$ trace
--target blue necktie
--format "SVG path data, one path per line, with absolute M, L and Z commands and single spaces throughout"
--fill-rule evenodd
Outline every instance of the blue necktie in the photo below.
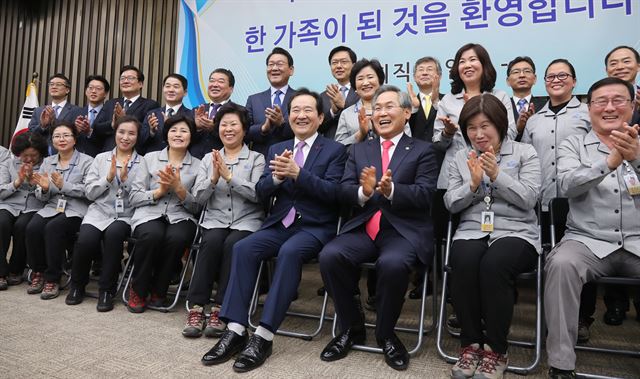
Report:
M 284 93 L 280 90 L 278 90 L 274 92 L 273 104 L 274 108 L 277 104 L 278 107 L 282 107 L 282 103 L 280 97 L 281 93 L 282 94 Z
M 90 125 L 92 126 L 95 120 L 97 111 L 95 109 L 91 109 L 89 112 L 89 117 L 88 117 Z
M 520 99 L 517 104 L 518 106 L 518 113 L 522 113 L 525 111 L 525 107 L 527 103 L 527 100 L 525 99 Z

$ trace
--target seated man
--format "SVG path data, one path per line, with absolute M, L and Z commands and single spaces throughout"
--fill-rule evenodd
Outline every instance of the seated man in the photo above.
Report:
M 352 146 L 342 182 L 341 199 L 356 208 L 354 217 L 343 226 L 339 236 L 325 246 L 319 257 L 321 272 L 325 287 L 334 302 L 341 333 L 328 344 L 321 354 L 321 360 L 332 361 L 344 358 L 354 343 L 363 343 L 365 336 L 364 320 L 356 297 L 360 263 L 376 261 L 377 280 L 376 297 L 377 320 L 375 333 L 378 344 L 383 348 L 386 363 L 394 369 L 403 370 L 407 368 L 409 360 L 408 352 L 393 331 L 402 308 L 411 270 L 418 262 L 429 265 L 433 253 L 432 224 L 429 215 L 430 203 L 437 181 L 437 165 L 431 144 L 409 137 L 403 133 L 405 125 L 411 114 L 411 99 L 394 86 L 381 86 L 373 98 L 373 123 L 379 138 L 365 141 Z
M 592 129 L 587 135 L 571 135 L 559 146 L 558 177 L 562 191 L 569 200 L 570 209 L 567 220 L 567 230 L 562 240 L 547 256 L 545 268 L 544 310 L 548 329 L 547 344 L 548 363 L 550 367 L 549 378 L 573 378 L 576 358 L 574 347 L 577 339 L 578 317 L 581 290 L 584 283 L 595 280 L 603 276 L 621 276 L 640 277 L 640 210 L 638 178 L 640 171 L 640 145 L 638 141 L 638 125 L 628 126 L 626 122 L 632 118 L 634 89 L 631 84 L 618 78 L 605 78 L 593 84 L 587 94 Z
M 339 211 L 338 201 L 339 181 L 343 174 L 346 157 L 345 146 L 319 135 L 317 130 L 323 118 L 320 94 L 303 89 L 293 95 L 288 107 L 290 125 L 295 135 L 294 139 L 274 144 L 269 148 L 268 157 L 269 163 L 256 186 L 257 195 L 264 203 L 275 197 L 275 202 L 261 229 L 235 244 L 233 251 L 231 271 L 221 311 L 220 318 L 228 324 L 228 329 L 213 348 L 203 356 L 202 361 L 205 365 L 219 364 L 227 361 L 235 354 L 241 351 L 232 368 L 238 372 L 245 372 L 260 366 L 271 353 L 273 335 L 279 327 L 291 302 L 295 297 L 301 275 L 302 264 L 315 257 L 325 244 L 335 236 Z M 247 336 L 248 309 L 260 262 L 277 256 L 277 262 L 270 289 L 265 302 L 259 326 L 251 337 Z

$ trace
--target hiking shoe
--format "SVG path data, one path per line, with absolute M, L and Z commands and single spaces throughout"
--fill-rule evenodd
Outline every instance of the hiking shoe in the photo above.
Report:
M 59 296 L 60 293 L 59 284 L 55 282 L 45 282 L 44 285 L 40 298 L 43 300 L 48 300 L 53 299 Z
M 474 343 L 461 349 L 460 355 L 458 360 L 451 370 L 451 378 L 456 379 L 462 379 L 471 378 L 474 374 L 482 358 L 483 354 L 478 343 Z
M 578 331 L 577 342 L 580 343 L 585 343 L 589 341 L 590 337 L 590 329 L 589 331 L 590 324 L 587 320 L 579 319 Z
M 145 311 L 146 307 L 146 303 L 144 298 L 140 296 L 131 288 L 129 290 L 129 297 L 127 305 L 128 310 L 133 313 L 141 313 Z
M 182 336 L 189 338 L 196 338 L 201 337 L 205 319 L 203 307 L 195 305 L 189 310 L 187 322 L 182 332 Z
M 204 330 L 204 336 L 212 338 L 218 338 L 223 334 L 226 329 L 226 323 L 219 318 L 219 314 L 221 309 L 220 306 L 213 305 L 211 309 L 211 313 L 206 326 Z
M 8 289 L 8 282 L 6 277 L 0 277 L 0 291 L 3 291 Z
M 43 274 L 38 272 L 33 272 L 31 278 L 31 282 L 28 288 L 27 289 L 27 293 L 30 294 L 37 294 L 42 292 L 44 287 L 44 281 Z
M 508 358 L 507 354 L 500 354 L 492 351 L 492 349 L 485 343 L 481 361 L 472 379 L 502 379 L 508 364 Z

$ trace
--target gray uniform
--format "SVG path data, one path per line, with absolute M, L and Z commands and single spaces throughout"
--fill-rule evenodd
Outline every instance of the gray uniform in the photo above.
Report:
M 622 175 L 629 169 L 640 175 L 640 157 L 613 170 L 608 169 L 606 161 L 610 151 L 592 130 L 588 134 L 571 136 L 561 143 L 559 150 L 558 175 L 562 192 L 568 197 L 570 209 L 567 221 L 567 230 L 562 240 L 547 256 L 545 267 L 545 315 L 548 328 L 547 347 L 549 366 L 569 370 L 576 368 L 574 347 L 577 337 L 580 296 L 583 284 L 603 276 L 614 275 L 640 277 L 640 195 L 630 196 Z
M 438 102 L 438 110 L 434 126 L 433 138 L 434 148 L 440 151 L 446 152 L 443 164 L 438 178 L 437 189 L 447 189 L 449 177 L 449 166 L 458 151 L 463 150 L 467 151 L 469 149 L 459 128 L 453 137 L 444 136 L 444 123 L 439 119 L 443 117 L 449 117 L 452 122 L 457 125 L 460 113 L 465 103 L 464 98 L 465 90 L 458 94 L 447 94 Z M 491 93 L 499 99 L 506 106 L 509 123 L 508 130 L 508 138 L 515 139 L 517 135 L 517 130 L 512 110 L 511 99 L 504 91 L 494 89 Z
M 85 195 L 85 179 L 94 158 L 74 150 L 73 155 L 66 169 L 59 168 L 59 155 L 57 154 L 45 158 L 39 170 L 40 173 L 48 173 L 50 179 L 52 173 L 58 171 L 63 177 L 64 182 L 62 189 L 58 189 L 50 180 L 49 190 L 44 194 L 42 188 L 38 186 L 35 191 L 36 197 L 46 203 L 45 207 L 36 213 L 44 218 L 56 216 L 59 212 L 57 210 L 60 199 L 66 200 L 65 212 L 66 217 L 84 217 L 87 211 L 89 203 Z
M 489 244 L 503 237 L 518 237 L 528 241 L 539 253 L 541 249 L 535 207 L 540 190 L 540 163 L 534 148 L 530 145 L 505 139 L 500 149 L 498 164 L 500 168 L 498 175 L 492 184 L 485 174 L 484 183 L 479 186 L 476 192 L 470 190 L 470 174 L 467 164 L 467 154 L 465 150 L 459 150 L 450 165 L 449 187 L 444 197 L 446 207 L 453 213 L 461 212 L 460 223 L 453 238 L 455 240 L 481 239 L 489 234 Z M 481 213 L 487 209 L 483 198 L 490 194 L 493 200 L 490 210 L 494 212 L 494 231 L 490 233 L 481 231 Z
M 540 159 L 542 171 L 542 183 L 541 202 L 543 211 L 547 211 L 549 202 L 552 198 L 563 196 L 558 192 L 559 184 L 557 176 L 558 147 L 563 140 L 572 135 L 586 135 L 591 129 L 587 105 L 580 102 L 577 98 L 573 97 L 566 106 L 556 114 L 549 109 L 549 102 L 528 120 L 520 142 L 532 144 L 536 150 Z
M 229 183 L 221 177 L 214 188 L 211 184 L 211 179 L 213 171 L 212 152 L 205 155 L 200 165 L 192 192 L 198 203 L 202 206 L 206 205 L 207 210 L 201 226 L 207 229 L 218 228 L 228 228 L 253 232 L 259 229 L 264 218 L 264 213 L 262 205 L 258 203 L 255 186 L 264 170 L 265 164 L 265 157 L 260 153 L 250 150 L 245 144 L 234 162 L 229 160 L 225 156 L 224 147 L 220 152 L 232 174 L 232 178 Z
M 184 220 L 190 220 L 196 223 L 194 216 L 201 208 L 190 191 L 194 184 L 200 161 L 187 152 L 182 162 L 180 173 L 181 181 L 187 192 L 185 200 L 181 201 L 174 192 L 170 191 L 160 199 L 153 200 L 153 191 L 159 187 L 157 172 L 165 168 L 169 164 L 168 147 L 162 150 L 149 153 L 144 156 L 147 170 L 136 171 L 131 181 L 130 205 L 135 208 L 131 223 L 133 231 L 138 225 L 164 216 L 170 224 L 174 224 Z
M 134 152 L 128 164 L 128 176 L 126 181 L 121 182 L 120 175 L 122 164 L 117 161 L 116 177 L 109 183 L 106 178 L 111 166 L 112 156 L 116 153 L 115 148 L 113 151 L 105 152 L 97 155 L 92 164 L 87 175 L 86 181 L 86 197 L 93 202 L 89 207 L 87 213 L 84 218 L 82 224 L 88 224 L 93 226 L 102 232 L 117 219 L 130 225 L 134 209 L 129 202 L 129 196 L 131 189 L 132 178 L 138 170 L 142 172 L 147 172 L 147 168 L 144 160 L 141 156 Z M 119 197 L 124 202 L 124 212 L 120 213 L 116 213 L 116 199 Z
M 18 173 L 22 164 L 20 158 L 14 158 L 0 164 L 0 191 L 0 209 L 6 210 L 15 217 L 22 213 L 27 213 L 41 210 L 44 206 L 44 202 L 36 198 L 35 193 L 36 186 L 32 186 L 25 180 L 20 187 L 16 189 L 13 183 L 18 177 Z M 40 166 L 34 166 L 32 170 L 37 171 Z
M 3 165 L 7 164 L 10 160 L 11 158 L 11 154 L 9 150 L 2 146 L 0 146 L 0 166 Z

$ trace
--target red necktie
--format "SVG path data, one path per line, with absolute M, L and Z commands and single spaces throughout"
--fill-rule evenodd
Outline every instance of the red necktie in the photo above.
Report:
M 367 222 L 365 226 L 366 231 L 369 236 L 374 241 L 380 229 L 381 210 L 378 210 Z M 387 140 L 382 142 L 382 176 L 387 171 L 389 163 L 389 150 L 392 145 L 393 147 L 393 141 Z

